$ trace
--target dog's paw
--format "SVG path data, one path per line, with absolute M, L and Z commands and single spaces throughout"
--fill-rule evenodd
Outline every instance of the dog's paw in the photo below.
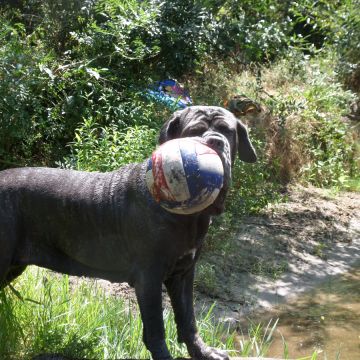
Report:
M 189 354 L 193 360 L 229 360 L 229 357 L 226 351 L 210 347 L 206 345 L 198 335 L 197 334 L 193 342 L 187 346 Z
M 197 360 L 229 360 L 229 357 L 226 351 L 221 350 L 214 348 L 206 346 L 206 347 L 202 349 L 203 350 L 195 353 L 197 354 L 191 355 L 192 359 Z

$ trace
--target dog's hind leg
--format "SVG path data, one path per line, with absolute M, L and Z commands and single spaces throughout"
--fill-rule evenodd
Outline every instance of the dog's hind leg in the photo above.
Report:
M 10 269 L 7 273 L 5 279 L 1 284 L 0 282 L 0 291 L 3 287 L 4 288 L 9 285 L 11 289 L 18 298 L 23 301 L 24 300 L 20 293 L 9 284 L 16 278 L 21 275 L 24 270 L 25 270 L 26 266 L 18 266 Z
M 2 253 L 0 256 L 0 290 L 5 287 L 25 270 L 26 266 L 12 267 L 11 266 L 11 258 L 3 256 L 2 257 Z
M 14 280 L 22 274 L 26 268 L 26 266 L 18 266 L 16 267 L 10 268 L 10 269 L 7 273 L 5 279 L 5 286 L 12 282 Z
M 0 289 L 6 286 L 11 281 L 21 273 L 25 269 L 21 269 L 17 266 L 12 266 L 13 261 L 16 248 L 17 238 L 16 232 L 16 228 L 14 225 L 14 220 L 10 218 L 9 214 L 4 215 L 3 209 L 0 209 Z
M 9 259 L 0 255 L 0 290 L 8 285 L 9 281 L 7 279 L 10 266 L 11 262 L 11 259 Z
M 0 229 L 0 283 L 0 290 L 8 284 L 7 278 L 10 268 L 13 254 L 13 249 L 10 249 L 10 247 L 7 241 L 2 238 L 1 236 L 3 232 Z

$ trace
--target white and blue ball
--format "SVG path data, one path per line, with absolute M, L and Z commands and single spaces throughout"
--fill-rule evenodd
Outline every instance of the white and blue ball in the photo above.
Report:
M 224 171 L 222 162 L 218 154 L 208 146 L 202 142 L 200 138 L 181 138 L 168 141 L 155 150 L 148 162 L 146 174 L 146 182 L 149 190 L 155 200 L 163 207 L 170 212 L 180 214 L 192 214 L 203 210 L 212 204 L 218 195 L 223 185 Z

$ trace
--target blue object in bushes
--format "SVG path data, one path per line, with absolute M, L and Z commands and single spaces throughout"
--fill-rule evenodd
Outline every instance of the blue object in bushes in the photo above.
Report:
M 188 106 L 192 105 L 192 101 L 188 91 L 179 85 L 176 81 L 171 79 L 167 79 L 158 82 L 154 84 L 148 89 L 146 91 L 147 96 L 152 99 L 159 102 L 172 109 L 177 108 L 182 109 Z

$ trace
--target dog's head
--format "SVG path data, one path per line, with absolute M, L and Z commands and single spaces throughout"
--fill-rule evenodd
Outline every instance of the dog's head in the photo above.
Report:
M 231 168 L 235 160 L 236 154 L 238 154 L 240 160 L 251 163 L 256 161 L 257 157 L 254 149 L 250 141 L 246 127 L 230 112 L 220 107 L 210 106 L 192 106 L 174 113 L 172 117 L 164 124 L 161 130 L 159 138 L 159 145 L 172 139 L 186 137 L 201 137 L 205 143 L 214 149 L 219 155 L 222 160 L 224 168 L 224 182 L 223 187 L 219 195 L 215 201 L 206 211 L 210 214 L 214 215 L 219 214 L 224 211 L 224 203 L 226 194 L 230 185 L 231 175 Z

